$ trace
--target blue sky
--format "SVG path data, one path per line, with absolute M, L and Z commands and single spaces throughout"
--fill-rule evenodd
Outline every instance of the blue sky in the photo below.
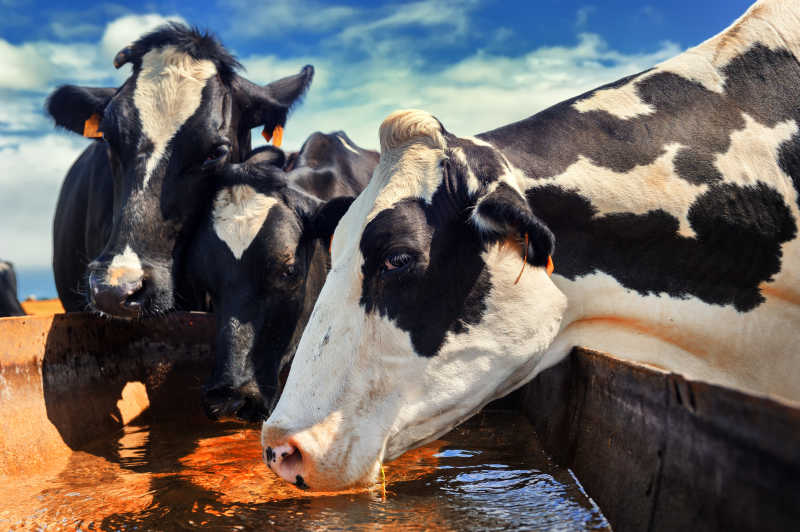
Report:
M 30 0 L 0 0 L 0 258 L 15 262 L 22 281 L 50 264 L 50 226 L 61 179 L 88 141 L 55 129 L 42 112 L 43 99 L 58 84 L 115 85 L 126 76 L 129 66 L 117 73 L 110 64 L 115 53 L 138 35 L 171 18 L 210 29 L 242 60 L 252 81 L 264 83 L 299 70 L 306 63 L 314 64 L 318 72 L 307 98 L 288 123 L 284 144 L 289 149 L 298 147 L 311 131 L 343 129 L 361 146 L 376 148 L 378 126 L 384 116 L 396 108 L 419 107 L 435 113 L 451 131 L 463 135 L 477 133 L 527 116 L 561 100 L 651 66 L 707 39 L 725 28 L 747 9 L 751 2 L 739 0 L 636 2 L 629 1 L 487 0 L 400 2 L 362 2 L 307 0 L 259 2 L 240 0 L 143 2 L 134 6 L 86 1 L 50 2 Z M 53 290 L 36 287 L 32 292 Z

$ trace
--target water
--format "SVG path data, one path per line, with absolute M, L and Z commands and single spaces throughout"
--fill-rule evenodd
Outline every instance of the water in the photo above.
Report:
M 568 470 L 555 466 L 542 451 L 527 420 L 518 414 L 494 412 L 481 414 L 443 438 L 386 465 L 386 492 L 381 488 L 333 494 L 313 494 L 277 481 L 262 463 L 258 430 L 230 424 L 184 426 L 130 425 L 112 439 L 98 443 L 87 451 L 73 453 L 65 470 L 51 478 L 28 477 L 14 484 L 5 481 L 0 489 L 0 530 L 47 528 L 93 530 L 238 530 L 261 529 L 308 530 L 608 530 L 608 523 Z

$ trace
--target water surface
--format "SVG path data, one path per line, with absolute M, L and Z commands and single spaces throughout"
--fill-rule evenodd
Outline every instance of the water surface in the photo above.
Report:
M 543 453 L 530 424 L 521 415 L 505 412 L 484 412 L 437 441 L 409 453 L 386 466 L 386 488 L 331 494 L 312 494 L 278 481 L 262 463 L 258 428 L 227 424 L 142 424 L 129 426 L 114 437 L 72 454 L 66 468 L 55 477 L 29 477 L 0 487 L 0 529 L 163 530 L 207 529 L 212 530 L 278 529 L 295 530 L 604 530 L 610 527 L 594 503 L 588 498 L 569 470 L 558 467 Z

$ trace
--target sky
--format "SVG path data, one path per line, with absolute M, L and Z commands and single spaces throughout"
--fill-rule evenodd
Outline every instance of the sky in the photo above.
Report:
M 81 0 L 62 1 L 0 0 L 0 259 L 14 261 L 20 280 L 20 295 L 55 296 L 49 269 L 51 261 L 51 224 L 60 185 L 70 165 L 90 141 L 56 128 L 42 110 L 46 96 L 60 84 L 116 86 L 130 74 L 130 65 L 116 71 L 111 64 L 115 53 L 142 34 L 171 19 L 212 31 L 243 62 L 246 78 L 262 84 L 299 71 L 304 64 L 314 64 L 316 72 L 310 91 L 288 121 L 283 144 L 287 150 L 297 149 L 311 132 L 343 130 L 362 147 L 377 149 L 377 130 L 384 117 L 397 108 L 420 108 L 433 113 L 455 135 L 473 135 L 526 117 L 560 101 L 654 65 L 722 31 L 751 5 L 747 0 L 598 1 L 546 0 L 436 0 L 412 2 L 374 1 L 275 0 L 266 2 L 239 0 L 176 0 L 127 4 Z M 264 142 L 254 129 L 254 146 Z

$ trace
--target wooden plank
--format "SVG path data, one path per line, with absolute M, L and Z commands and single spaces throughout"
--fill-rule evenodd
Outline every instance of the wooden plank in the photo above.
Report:
M 687 380 L 680 376 L 583 349 L 577 349 L 560 364 L 542 373 L 522 391 L 522 406 L 536 428 L 544 447 L 560 465 L 571 467 L 616 530 L 800 530 L 800 407 L 765 397 L 757 397 L 718 386 Z

